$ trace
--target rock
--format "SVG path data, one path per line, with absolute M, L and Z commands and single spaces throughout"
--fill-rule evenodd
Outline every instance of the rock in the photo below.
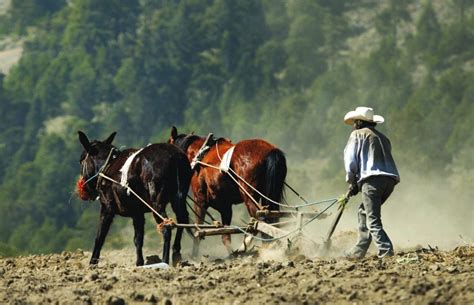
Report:
M 135 301 L 143 301 L 145 300 L 145 296 L 143 294 L 135 292 L 134 292 L 129 296 Z
M 112 289 L 113 287 L 112 285 L 108 283 L 105 283 L 101 285 L 101 289 L 102 289 L 107 291 Z
M 194 266 L 194 265 L 185 260 L 183 260 L 179 262 L 178 265 L 180 267 L 189 267 Z
M 304 261 L 305 259 L 306 261 L 306 257 L 304 255 L 300 254 L 301 255 L 297 255 L 294 259 L 294 261 L 299 263 Z
M 94 272 L 95 273 L 92 273 L 86 278 L 90 281 L 94 281 L 98 279 L 99 278 L 98 274 Z
M 144 301 L 154 303 L 158 302 L 158 298 L 153 294 L 152 293 L 145 295 L 145 297 L 143 299 Z
M 92 304 L 92 300 L 90 296 L 86 295 L 82 296 L 78 299 L 80 300 L 86 304 Z M 49 303 L 51 303 L 50 301 Z
M 153 255 L 149 256 L 146 256 L 145 261 L 145 265 L 149 265 L 153 264 L 160 263 L 162 262 L 161 258 L 157 255 Z
M 347 271 L 352 271 L 356 269 L 356 265 L 354 264 L 350 264 L 344 269 Z
M 429 267 L 430 269 L 430 270 L 434 271 L 438 271 L 440 270 L 440 266 L 438 264 L 434 264 Z
M 257 268 L 261 269 L 265 269 L 269 267 L 271 265 L 267 262 L 260 262 L 257 264 Z
M 458 271 L 458 270 L 457 266 L 451 266 L 446 269 L 449 273 L 454 273 Z
M 348 295 L 346 299 L 349 301 L 351 301 L 357 298 L 358 294 L 357 291 L 354 291 Z
M 284 266 L 280 263 L 275 264 L 272 268 L 272 271 L 275 272 L 276 272 L 282 269 L 283 267 Z
M 163 305 L 172 305 L 172 301 L 169 299 L 167 298 L 163 300 Z
M 125 305 L 125 300 L 123 298 L 115 296 L 111 296 L 107 301 L 106 304 L 109 305 Z
M 420 282 L 415 284 L 410 287 L 410 293 L 417 295 L 423 295 L 428 291 L 435 287 L 434 286 L 431 282 L 427 281 L 423 281 L 425 282 Z
M 73 293 L 76 295 L 82 296 L 90 294 L 89 293 L 89 291 L 84 289 L 76 289 L 72 291 L 74 292 Z
M 295 267 L 295 263 L 293 261 L 289 261 L 287 264 L 287 267 Z
M 254 279 L 258 281 L 262 279 L 264 276 L 263 272 L 260 270 L 256 270 L 253 276 L 251 277 Z

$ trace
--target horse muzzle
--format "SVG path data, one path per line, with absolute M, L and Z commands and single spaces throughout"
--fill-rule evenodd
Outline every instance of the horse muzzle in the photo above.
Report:
M 81 200 L 88 201 L 93 201 L 98 196 L 92 193 L 95 193 L 89 189 L 91 189 L 86 179 L 82 176 L 80 176 L 76 184 L 76 193 Z

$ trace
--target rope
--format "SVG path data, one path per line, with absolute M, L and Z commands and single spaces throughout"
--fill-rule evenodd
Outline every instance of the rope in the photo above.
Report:
M 112 155 L 112 153 L 115 149 L 116 148 L 112 147 L 104 164 L 99 170 L 98 173 L 99 174 L 106 170 L 106 168 L 110 159 Z M 99 189 L 101 180 L 100 177 L 99 177 L 97 181 L 96 188 L 98 191 Z
M 273 238 L 262 238 L 254 235 L 237 226 L 226 226 L 229 228 L 233 228 L 239 231 L 248 236 L 251 236 L 256 239 L 262 241 L 267 241 L 269 242 L 283 239 L 297 232 L 301 232 L 303 228 L 313 221 L 319 217 L 335 204 L 338 203 L 345 205 L 347 198 L 343 198 L 338 200 L 334 200 L 331 204 L 319 213 L 310 219 L 305 222 L 298 228 L 283 235 L 279 237 Z M 178 227 L 183 224 L 176 223 L 171 219 L 164 217 L 155 210 L 134 191 L 127 185 L 122 187 L 127 189 L 145 205 L 156 215 L 160 218 L 165 225 L 170 225 Z M 117 184 L 121 185 L 119 182 L 109 177 L 102 173 L 98 174 L 103 178 Z M 200 227 L 195 223 L 195 226 L 199 231 Z
M 347 203 L 348 198 L 342 198 L 340 199 L 329 199 L 317 202 L 318 203 L 333 201 L 330 205 L 310 219 L 305 222 L 298 228 L 279 237 L 273 238 L 263 238 L 256 236 L 237 226 L 228 226 L 229 228 L 233 228 L 248 236 L 251 236 L 256 239 L 262 241 L 267 241 L 269 242 L 283 239 L 297 232 L 301 232 L 303 228 L 326 212 L 330 208 L 337 203 L 344 205 Z M 125 188 L 130 192 L 146 206 L 157 216 L 162 220 L 162 224 L 176 226 L 178 227 L 183 224 L 174 223 L 174 220 L 164 217 L 159 213 L 144 200 L 131 188 L 127 185 L 123 185 L 119 182 L 105 175 L 102 171 L 105 167 L 110 157 L 112 149 L 107 159 L 106 163 L 102 166 L 97 174 L 87 180 L 86 183 L 98 176 L 112 182 L 120 185 Z M 230 174 L 228 174 L 259 208 L 264 209 L 248 192 L 237 180 L 237 179 Z M 269 199 L 271 202 L 287 207 L 296 208 L 315 204 L 317 203 L 310 203 L 298 206 L 290 206 L 281 204 Z M 243 181 L 250 187 L 266 198 L 264 195 L 259 192 L 238 175 L 231 169 L 230 169 L 237 177 Z M 197 163 L 220 170 L 218 167 L 199 161 Z M 195 225 L 198 230 L 199 230 L 199 226 Z M 192 209 L 195 214 L 198 214 Z
M 335 204 L 342 202 L 339 200 L 334 200 L 331 204 L 315 216 L 304 223 L 303 223 L 301 227 L 287 233 L 279 237 L 271 238 L 265 238 L 259 237 L 244 230 L 236 226 L 229 226 L 236 229 L 240 231 L 244 234 L 248 236 L 251 236 L 256 239 L 261 241 L 268 242 L 280 240 L 285 238 L 295 233 L 301 232 L 303 228 L 316 219 L 320 216 Z
M 210 148 L 210 146 L 207 146 L 207 144 L 210 138 L 214 136 L 213 135 L 212 133 L 209 133 L 202 145 L 195 156 L 194 157 L 190 164 L 191 168 L 192 169 L 194 170 L 196 164 L 204 157 L 204 153 L 208 151 Z
M 207 224 L 211 224 L 199 215 L 198 216 L 197 212 L 193 209 L 186 199 L 186 204 L 188 207 L 189 208 L 190 208 L 197 218 Z
M 271 202 L 279 206 L 280 206 L 292 209 L 297 210 L 304 207 L 320 204 L 332 201 L 338 198 L 333 198 L 320 201 L 310 202 L 310 203 L 293 206 L 287 204 L 283 204 L 273 200 L 269 198 L 263 194 L 255 188 L 244 179 L 236 173 L 233 169 L 229 167 L 229 170 L 249 187 L 256 192 L 262 197 Z M 256 204 L 259 209 L 264 209 L 248 192 L 233 176 L 227 173 L 252 200 Z M 221 170 L 219 167 L 200 161 L 195 162 L 208 167 L 210 167 L 220 171 Z M 222 160 L 219 154 L 217 150 L 218 158 Z M 216 144 L 216 150 L 217 148 L 217 142 Z
M 114 150 L 117 148 L 113 147 L 112 147 L 109 153 L 105 163 L 104 164 L 95 175 L 94 175 L 85 181 L 85 185 L 86 184 L 96 177 L 100 175 L 101 173 L 105 168 L 108 162 L 113 151 Z M 87 157 L 83 159 L 85 160 Z
M 229 171 L 230 171 L 241 180 L 249 187 L 254 191 L 260 195 L 262 197 L 268 201 L 271 202 L 276 205 L 293 209 L 297 210 L 300 208 L 314 205 L 332 201 L 337 199 L 338 198 L 334 198 L 320 201 L 312 202 L 309 203 L 290 186 L 285 182 L 285 185 L 289 187 L 295 194 L 305 202 L 305 204 L 293 206 L 291 206 L 287 204 L 283 204 L 274 200 L 273 200 L 262 193 L 257 189 L 255 188 L 249 183 L 239 175 L 230 167 L 229 166 Z M 221 162 L 223 160 L 222 159 L 220 155 L 218 147 L 218 143 L 216 143 L 216 152 L 218 157 Z M 220 168 L 216 168 L 219 169 L 220 171 Z M 230 173 L 229 176 L 231 176 Z
M 285 181 L 284 183 L 285 185 L 286 186 L 298 197 L 306 204 L 310 203 L 304 198 L 292 187 Z
M 163 221 L 165 221 L 167 218 L 164 217 L 160 214 L 154 209 L 144 200 L 134 191 L 127 185 L 122 186 L 127 189 L 129 191 L 136 197 L 145 205 L 156 215 Z M 105 179 L 117 184 L 121 185 L 121 183 L 109 177 L 102 173 L 99 175 Z
M 262 210 L 263 208 L 249 193 L 232 175 L 228 174 L 231 179 L 235 181 L 237 184 L 246 194 L 259 209 Z M 216 166 L 200 161 L 196 161 L 196 163 L 209 167 L 213 168 L 220 171 L 220 168 Z
M 212 221 L 215 221 L 213 222 L 218 221 L 212 216 L 213 215 L 209 213 L 207 209 L 205 209 L 205 211 L 206 215 L 210 217 Z M 187 194 L 187 196 L 193 203 L 197 204 L 197 203 L 192 197 Z M 195 213 L 197 213 L 194 210 L 192 211 Z

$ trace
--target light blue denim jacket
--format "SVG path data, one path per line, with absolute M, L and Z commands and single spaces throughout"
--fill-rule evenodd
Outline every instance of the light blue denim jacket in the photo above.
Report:
M 344 150 L 344 162 L 346 173 L 346 181 L 349 183 L 356 183 L 360 186 L 362 181 L 368 177 L 380 175 L 393 177 L 397 183 L 401 180 L 395 163 L 391 153 L 391 144 L 388 138 L 380 132 L 374 128 L 361 128 L 363 129 L 354 130 L 351 134 Z

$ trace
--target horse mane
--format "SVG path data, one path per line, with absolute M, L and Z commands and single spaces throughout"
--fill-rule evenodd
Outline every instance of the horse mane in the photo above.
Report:
M 178 136 L 179 140 L 178 140 L 174 143 L 184 151 L 186 152 L 191 144 L 200 139 L 206 138 L 198 135 L 190 134 L 188 135 L 182 135 Z M 207 144 L 208 146 L 212 146 L 216 144 L 216 143 L 221 144 L 226 142 L 231 143 L 231 140 L 227 138 L 221 137 L 218 138 L 212 137 L 208 140 Z
M 180 143 L 176 143 L 182 150 L 186 152 L 191 144 L 197 140 L 203 138 L 197 135 L 191 134 L 182 137 L 181 141 L 178 142 Z
M 218 138 L 216 138 L 218 139 L 213 142 L 216 143 L 220 144 L 224 142 L 232 143 L 232 141 L 230 139 L 222 137 Z

